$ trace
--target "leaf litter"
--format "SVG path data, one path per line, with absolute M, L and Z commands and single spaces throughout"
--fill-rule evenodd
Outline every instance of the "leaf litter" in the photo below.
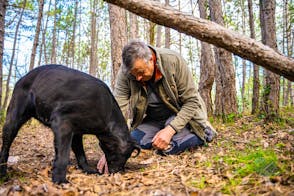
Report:
M 54 157 L 53 134 L 51 130 L 34 121 L 29 122 L 21 129 L 10 150 L 10 156 L 8 166 L 8 181 L 1 181 L 0 188 L 0 195 L 62 195 L 66 196 L 87 195 L 150 195 L 154 196 L 185 195 L 285 195 L 294 195 L 294 146 L 293 123 L 280 126 L 276 124 L 264 124 L 262 120 L 256 121 L 253 116 L 247 116 L 243 118 L 237 119 L 235 123 L 228 124 L 214 123 L 219 133 L 219 137 L 207 146 L 186 151 L 179 155 L 167 156 L 158 155 L 152 150 L 142 150 L 139 156 L 135 158 L 131 157 L 127 162 L 125 172 L 108 175 L 85 174 L 78 168 L 73 153 L 70 154 L 70 163 L 67 169 L 67 176 L 68 184 L 55 185 L 51 182 L 51 170 Z M 87 134 L 84 138 L 84 145 L 89 164 L 94 168 L 102 154 L 97 138 Z M 276 156 L 276 159 L 268 159 L 267 154 L 269 152 Z

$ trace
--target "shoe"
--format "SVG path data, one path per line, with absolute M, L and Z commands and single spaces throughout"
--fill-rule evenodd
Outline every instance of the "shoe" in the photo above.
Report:
M 212 142 L 215 137 L 217 136 L 217 132 L 211 127 L 210 126 L 206 126 L 204 129 L 205 135 L 206 133 L 205 138 L 206 142 Z

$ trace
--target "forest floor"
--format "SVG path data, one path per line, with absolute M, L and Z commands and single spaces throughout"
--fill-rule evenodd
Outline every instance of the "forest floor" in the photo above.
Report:
M 11 148 L 8 169 L 9 180 L 5 182 L 0 181 L 0 195 L 63 195 L 67 196 L 84 195 L 178 195 L 294 195 L 294 108 L 282 112 L 282 118 L 279 122 L 265 124 L 263 120 L 249 115 L 240 117 L 232 122 L 224 124 L 216 121 L 212 122 L 219 134 L 216 140 L 204 147 L 184 152 L 180 155 L 166 156 L 161 156 L 150 150 L 143 150 L 139 156 L 128 160 L 125 172 L 109 175 L 84 174 L 76 166 L 74 156 L 71 152 L 71 163 L 68 168 L 67 177 L 69 184 L 56 185 L 51 182 L 51 170 L 54 153 L 52 131 L 33 120 L 21 129 Z M 101 155 L 101 151 L 98 146 L 98 141 L 95 137 L 88 135 L 84 137 L 85 150 L 90 164 L 95 167 Z

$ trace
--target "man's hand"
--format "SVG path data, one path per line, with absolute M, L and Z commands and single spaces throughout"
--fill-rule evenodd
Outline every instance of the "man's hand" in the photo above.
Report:
M 154 148 L 161 150 L 167 150 L 170 143 L 171 139 L 176 132 L 169 124 L 168 126 L 158 132 L 154 137 L 152 141 L 152 144 Z
M 104 153 L 98 162 L 97 165 L 97 170 L 98 170 L 100 174 L 109 174 L 108 166 L 107 163 L 106 158 Z

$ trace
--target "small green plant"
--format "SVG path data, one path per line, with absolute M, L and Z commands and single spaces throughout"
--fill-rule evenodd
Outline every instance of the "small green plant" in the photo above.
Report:
M 206 180 L 204 176 L 200 176 L 202 177 L 196 180 L 197 179 L 195 179 L 190 182 L 192 186 L 200 189 L 204 189 L 206 186 Z
M 235 122 L 237 115 L 235 113 L 231 113 L 227 115 L 224 115 L 223 117 L 223 121 L 226 123 L 231 123 Z
M 274 176 L 279 174 L 280 173 L 280 169 L 278 165 L 278 160 L 276 155 L 274 151 L 268 150 L 258 149 L 251 152 L 247 153 L 238 154 L 237 157 L 226 158 L 225 161 L 229 164 L 233 164 L 231 163 L 237 164 L 236 175 L 240 177 L 243 177 L 253 173 L 256 173 L 260 175 L 267 176 Z

